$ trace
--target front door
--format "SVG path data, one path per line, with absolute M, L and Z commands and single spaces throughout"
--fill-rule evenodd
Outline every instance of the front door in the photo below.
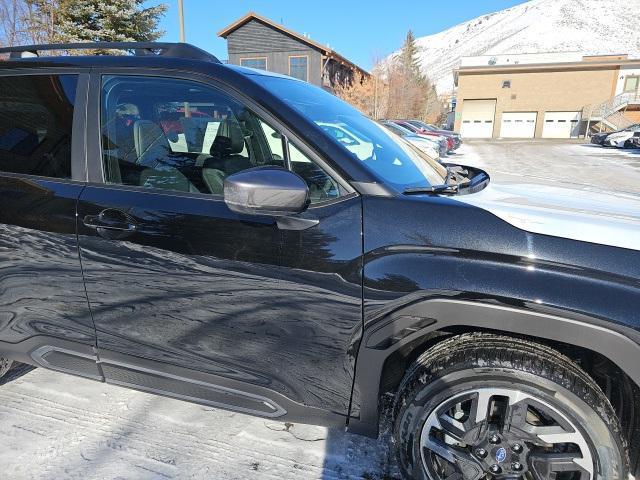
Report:
M 277 127 L 265 121 L 251 109 L 213 86 L 193 81 L 160 77 L 102 76 L 101 99 L 101 151 L 94 160 L 104 168 L 104 183 L 87 186 L 79 201 L 79 241 L 88 297 L 97 330 L 101 366 L 107 381 L 244 412 L 277 417 L 293 408 L 289 401 L 347 414 L 353 366 L 344 361 L 360 321 L 360 285 L 338 275 L 348 261 L 358 261 L 360 254 L 360 202 L 310 160 L 297 162 L 295 169 L 308 181 L 314 205 L 304 216 L 308 223 L 277 221 L 273 217 L 237 215 L 228 209 L 221 195 L 225 176 L 259 165 L 288 165 L 289 146 Z M 328 383 L 317 384 L 331 375 L 332 402 L 324 403 L 322 392 Z M 299 249 L 316 241 L 306 252 Z M 336 358 L 341 347 L 344 356 Z

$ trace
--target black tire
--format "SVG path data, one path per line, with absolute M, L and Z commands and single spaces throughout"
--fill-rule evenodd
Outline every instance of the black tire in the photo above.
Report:
M 570 478 L 598 480 L 627 480 L 629 469 L 628 453 L 620 425 L 613 408 L 601 390 L 587 374 L 568 358 L 549 347 L 526 340 L 491 334 L 474 333 L 461 335 L 445 340 L 420 356 L 409 369 L 399 387 L 394 410 L 394 436 L 400 468 L 406 479 L 439 480 L 449 475 L 460 480 L 492 478 L 513 475 L 515 467 L 530 472 L 531 478 Z M 580 470 L 576 473 L 562 473 L 558 477 L 544 472 L 560 470 L 552 456 L 552 452 L 566 452 L 583 462 L 579 468 L 569 460 L 570 466 Z M 545 428 L 574 433 L 562 443 L 563 433 L 552 436 L 540 434 Z M 446 423 L 454 411 L 453 403 L 460 421 Z M 503 418 L 493 424 L 495 412 L 503 412 Z M 500 475 L 490 475 L 496 466 L 500 468 Z M 512 391 L 517 392 L 516 398 L 517 402 L 507 394 Z M 478 414 L 484 410 L 488 413 L 483 420 Z M 469 413 L 463 413 L 462 404 L 469 407 Z M 436 451 L 445 453 L 449 460 L 445 460 Z M 455 438 L 462 439 L 452 447 L 451 443 Z M 530 427 L 529 418 L 535 419 L 534 427 Z M 489 398 L 489 403 L 483 402 L 479 398 Z M 524 435 L 521 441 L 516 438 L 518 434 Z
M 13 361 L 5 358 L 4 357 L 0 357 L 0 378 L 1 378 L 8 372 L 11 367 L 13 363 Z

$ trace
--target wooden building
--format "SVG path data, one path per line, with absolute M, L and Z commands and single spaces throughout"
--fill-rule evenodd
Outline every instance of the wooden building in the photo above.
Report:
M 229 63 L 248 67 L 261 69 L 291 76 L 331 90 L 337 85 L 343 85 L 361 81 L 370 74 L 330 48 L 259 15 L 251 12 L 217 33 L 227 40 Z

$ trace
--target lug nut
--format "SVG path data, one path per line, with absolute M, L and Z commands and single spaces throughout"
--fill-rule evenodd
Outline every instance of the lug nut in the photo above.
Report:
M 476 456 L 480 458 L 484 458 L 487 456 L 488 452 L 483 448 L 478 448 L 475 452 Z
M 498 435 L 494 434 L 489 438 L 489 442 L 492 444 L 499 444 L 501 441 L 500 437 Z
M 523 450 L 523 446 L 517 443 L 515 444 L 513 444 L 511 448 L 514 453 L 521 453 Z
M 511 465 L 511 469 L 515 471 L 521 471 L 523 468 L 522 464 L 519 462 L 513 462 Z
M 493 474 L 500 474 L 502 471 L 501 467 L 499 465 L 495 464 L 489 467 L 489 471 Z

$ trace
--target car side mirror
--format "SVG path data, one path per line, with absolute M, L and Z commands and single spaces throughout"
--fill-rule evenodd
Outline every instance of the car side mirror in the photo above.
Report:
M 310 202 L 308 185 L 299 175 L 280 167 L 266 166 L 248 169 L 226 177 L 224 181 L 224 200 L 228 207 L 235 213 L 244 214 L 277 216 L 286 216 L 300 213 L 307 209 Z

